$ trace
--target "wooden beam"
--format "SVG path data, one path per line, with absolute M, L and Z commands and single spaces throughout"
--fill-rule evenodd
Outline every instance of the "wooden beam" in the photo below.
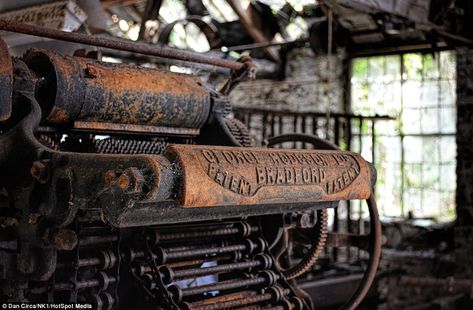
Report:
M 239 18 L 241 23 L 255 41 L 257 43 L 264 43 L 268 42 L 270 38 L 266 38 L 262 32 L 255 26 L 250 16 L 245 8 L 244 9 L 240 0 L 227 0 L 227 2 L 235 12 Z M 264 49 L 265 52 L 272 60 L 277 61 L 279 60 L 279 55 L 274 47 L 268 47 Z

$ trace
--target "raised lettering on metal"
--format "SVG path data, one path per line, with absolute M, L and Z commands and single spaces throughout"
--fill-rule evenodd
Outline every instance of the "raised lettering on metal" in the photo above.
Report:
M 258 204 L 270 203 L 331 201 L 346 199 L 365 199 L 369 194 L 371 183 L 371 170 L 366 162 L 357 154 L 349 152 L 337 151 L 277 150 L 272 149 L 254 148 L 250 149 L 225 147 L 173 146 L 168 151 L 178 158 L 183 170 L 183 177 L 184 189 L 182 199 L 183 206 L 191 207 L 230 204 Z

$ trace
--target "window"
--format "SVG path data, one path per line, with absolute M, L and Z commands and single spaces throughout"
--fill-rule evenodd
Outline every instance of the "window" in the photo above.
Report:
M 356 58 L 352 61 L 351 100 L 353 112 L 363 115 L 387 114 L 396 117 L 396 121 L 377 122 L 373 129 L 354 125 L 355 138 L 352 144 L 352 149 L 361 153 L 368 160 L 375 158 L 374 162 L 378 172 L 376 194 L 381 215 L 388 216 L 407 216 L 410 211 L 417 218 L 432 218 L 439 221 L 447 221 L 455 218 L 456 156 L 455 128 L 456 120 L 456 60 L 455 53 L 450 50 L 429 54 L 409 53 L 399 55 Z M 374 140 L 368 135 L 374 130 L 375 136 Z M 363 145 L 363 149 L 359 150 L 359 145 Z M 372 139 L 362 143 L 364 139 Z

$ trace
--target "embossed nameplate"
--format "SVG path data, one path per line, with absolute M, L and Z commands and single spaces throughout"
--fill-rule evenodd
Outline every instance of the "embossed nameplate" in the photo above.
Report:
M 359 154 L 343 151 L 290 150 L 258 148 L 222 147 L 213 146 L 173 145 L 166 150 L 166 155 L 175 158 L 182 171 L 182 183 L 181 202 L 184 207 L 198 207 L 228 205 L 241 205 L 287 203 L 302 203 L 358 199 L 366 199 L 370 196 L 373 170 L 370 166 Z

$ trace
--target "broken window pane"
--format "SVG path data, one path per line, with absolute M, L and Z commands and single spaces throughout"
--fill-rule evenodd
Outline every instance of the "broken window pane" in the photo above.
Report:
M 414 216 L 425 217 L 433 217 L 439 220 L 450 220 L 454 219 L 455 168 L 456 146 L 455 142 L 456 106 L 456 80 L 455 53 L 449 50 L 433 54 L 420 54 L 412 53 L 390 56 L 355 59 L 353 63 L 352 104 L 353 111 L 364 115 L 387 114 L 397 117 L 397 121 L 391 122 L 387 125 L 380 121 L 376 124 L 375 165 L 378 171 L 377 195 L 382 215 L 388 216 L 397 215 L 407 215 L 408 210 L 414 212 Z M 370 124 L 364 124 L 362 129 L 363 137 L 362 155 L 371 161 Z M 358 147 L 359 142 L 351 144 Z M 358 136 L 352 139 L 360 140 Z

